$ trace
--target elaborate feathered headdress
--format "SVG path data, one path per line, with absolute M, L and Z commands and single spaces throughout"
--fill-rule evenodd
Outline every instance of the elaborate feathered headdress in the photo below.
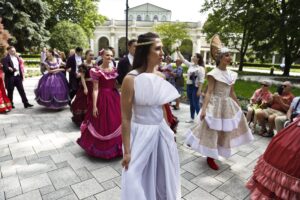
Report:
M 220 35 L 216 34 L 212 37 L 210 45 L 210 50 L 211 56 L 216 62 L 219 59 L 222 54 L 230 52 L 228 48 L 223 46 L 219 36 Z

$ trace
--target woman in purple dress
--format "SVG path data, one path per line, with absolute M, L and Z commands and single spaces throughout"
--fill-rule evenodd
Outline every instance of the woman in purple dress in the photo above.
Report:
M 103 63 L 97 68 L 93 68 L 90 70 L 90 74 L 93 80 L 93 100 L 92 104 L 88 104 L 88 109 L 84 120 L 81 125 L 81 137 L 77 141 L 80 146 L 90 155 L 96 157 L 107 159 L 110 159 L 115 157 L 122 156 L 121 122 L 120 95 L 116 87 L 116 79 L 118 75 L 116 68 L 108 66 L 112 59 L 112 51 L 108 49 L 103 52 Z
M 73 115 L 72 120 L 76 125 L 80 126 L 84 118 L 87 111 L 88 104 L 92 104 L 92 96 L 93 84 L 92 79 L 90 76 L 90 70 L 95 67 L 97 67 L 92 63 L 94 55 L 92 50 L 87 50 L 85 54 L 85 62 L 81 65 L 79 67 L 79 71 L 81 79 L 81 81 L 79 84 L 79 88 L 77 92 L 74 100 L 71 105 L 71 111 Z
M 39 81 L 38 85 L 34 92 L 35 92 L 36 98 L 37 103 L 51 109 L 60 109 L 67 105 L 68 105 L 69 98 L 68 93 L 68 83 L 66 78 L 62 72 L 66 70 L 64 68 L 60 68 L 61 63 L 60 59 L 55 57 L 55 54 L 53 50 L 48 50 L 46 54 L 47 57 L 44 63 L 48 72 L 43 75 Z

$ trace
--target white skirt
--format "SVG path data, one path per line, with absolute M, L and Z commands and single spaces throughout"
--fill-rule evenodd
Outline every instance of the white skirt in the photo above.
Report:
M 122 189 L 121 200 L 177 200 L 181 199 L 180 184 L 179 160 L 177 147 L 174 138 L 174 134 L 165 121 L 164 119 L 159 125 L 147 125 L 135 123 L 131 123 L 131 159 L 128 170 L 122 172 Z

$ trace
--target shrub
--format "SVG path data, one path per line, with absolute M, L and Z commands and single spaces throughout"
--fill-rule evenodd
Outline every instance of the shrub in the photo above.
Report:
M 73 49 L 79 46 L 83 48 L 87 48 L 88 46 L 88 39 L 85 32 L 84 31 L 81 26 L 67 21 L 61 21 L 54 27 L 51 33 L 51 37 L 49 41 L 50 45 L 52 48 L 56 48 L 60 50 L 65 52 L 67 54 L 71 48 L 72 49 Z

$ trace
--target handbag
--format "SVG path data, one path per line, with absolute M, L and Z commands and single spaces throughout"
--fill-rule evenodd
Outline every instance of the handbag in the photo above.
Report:
M 176 77 L 175 80 L 175 86 L 178 87 L 183 87 L 184 85 L 184 78 L 182 73 L 180 77 Z

